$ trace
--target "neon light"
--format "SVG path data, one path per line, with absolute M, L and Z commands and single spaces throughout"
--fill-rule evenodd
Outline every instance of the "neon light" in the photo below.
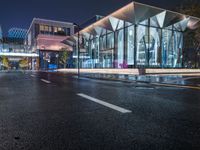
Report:
M 39 57 L 39 55 L 34 53 L 29 53 L 31 54 L 25 53 L 4 53 L 0 52 L 0 56 L 9 56 L 22 57 Z

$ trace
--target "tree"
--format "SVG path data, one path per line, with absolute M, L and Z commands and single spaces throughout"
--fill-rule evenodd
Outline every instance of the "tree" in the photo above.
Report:
M 25 58 L 19 61 L 19 65 L 21 69 L 25 69 L 28 68 L 29 63 L 27 58 Z
M 196 67 L 194 68 L 200 67 L 200 58 L 198 58 L 200 54 L 200 27 L 197 26 L 197 28 L 193 30 L 186 30 L 185 34 L 184 47 L 183 56 L 184 54 L 184 62 L 190 62 L 190 64 L 187 64 L 187 66 L 190 65 L 190 67 Z M 200 4 L 198 1 L 194 0 L 188 0 L 184 2 L 183 3 L 178 9 L 178 10 L 180 13 L 188 15 L 193 16 L 200 18 Z
M 7 57 L 3 56 L 2 59 L 2 66 L 6 69 L 8 69 L 10 66 L 9 59 Z
M 59 53 L 58 60 L 59 58 L 59 65 L 60 63 L 63 67 L 64 66 L 65 69 L 67 66 L 67 62 L 69 58 L 70 54 L 70 52 L 66 49 L 64 48 L 63 47 Z
M 0 71 L 2 68 L 2 57 L 0 57 Z

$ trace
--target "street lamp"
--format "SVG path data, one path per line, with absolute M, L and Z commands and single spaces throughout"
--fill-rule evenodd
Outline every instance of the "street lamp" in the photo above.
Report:
M 78 24 L 74 23 L 75 27 L 76 26 L 78 30 L 78 59 L 77 57 L 78 61 L 78 79 L 80 76 L 80 26 Z
M 56 63 L 57 67 L 56 65 L 58 71 L 59 68 L 59 66 L 58 68 L 59 64 L 58 62 L 59 60 L 58 61 L 59 54 L 57 52 L 56 57 Z

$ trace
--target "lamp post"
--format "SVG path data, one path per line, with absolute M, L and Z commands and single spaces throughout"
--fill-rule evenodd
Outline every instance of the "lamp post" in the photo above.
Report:
M 57 52 L 56 57 L 56 64 L 57 66 L 56 65 L 58 71 L 59 68 L 58 66 L 59 66 L 58 60 L 59 54 Z
M 78 63 L 77 61 L 78 65 L 77 68 L 78 66 L 78 79 L 80 76 L 80 26 L 78 24 L 74 23 L 75 27 L 76 26 L 78 30 L 78 59 L 77 57 L 78 61 L 77 59 Z

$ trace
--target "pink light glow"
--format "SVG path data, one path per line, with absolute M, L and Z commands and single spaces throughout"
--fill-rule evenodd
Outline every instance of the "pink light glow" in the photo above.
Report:
M 198 28 L 198 26 L 199 20 L 190 19 L 189 23 L 188 24 L 188 28 L 193 30 L 194 29 Z
M 60 43 L 68 37 L 66 36 L 61 36 L 43 35 L 39 34 L 41 35 L 38 35 L 37 40 L 37 49 L 43 50 L 47 50 L 58 51 L 63 48 L 65 48 L 69 50 L 70 51 L 74 50 L 72 48 L 72 47 L 62 43 Z

